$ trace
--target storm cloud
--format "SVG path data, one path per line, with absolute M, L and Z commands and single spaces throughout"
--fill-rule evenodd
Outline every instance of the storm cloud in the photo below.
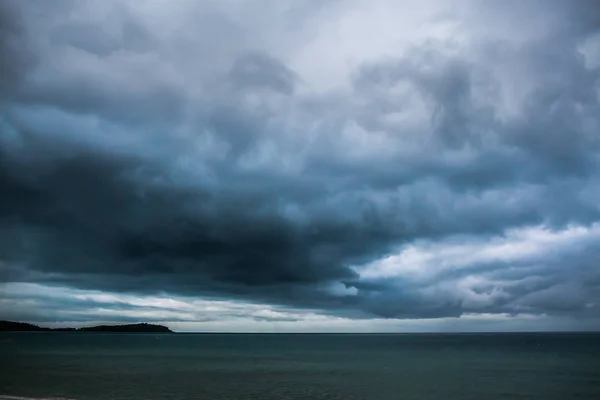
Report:
M 0 1 L 0 277 L 2 314 L 14 319 L 87 321 L 91 319 L 192 321 L 233 318 L 229 311 L 209 316 L 210 302 L 226 302 L 238 317 L 243 303 L 255 320 L 302 322 L 306 315 L 355 320 L 455 318 L 482 315 L 570 318 L 586 326 L 600 318 L 600 25 L 595 1 L 459 2 L 332 1 L 318 2 L 182 1 L 51 1 Z M 134 299 L 185 299 L 165 311 Z M 117 297 L 99 305 L 100 294 Z

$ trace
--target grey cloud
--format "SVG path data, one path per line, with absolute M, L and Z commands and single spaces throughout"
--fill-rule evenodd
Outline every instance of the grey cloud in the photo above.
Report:
M 21 3 L 10 0 L 2 3 L 7 22 L 2 24 L 8 35 L 3 35 L 3 51 L 10 52 L 3 59 L 7 65 L 3 67 L 3 79 L 10 83 L 15 94 L 12 99 L 21 104 L 63 109 L 67 112 L 86 114 L 128 123 L 142 124 L 151 121 L 155 124 L 161 119 L 174 124 L 181 115 L 184 102 L 181 83 L 157 55 L 149 52 L 155 47 L 153 38 L 142 25 L 120 7 L 113 10 L 114 18 L 110 18 L 111 30 L 101 24 L 102 18 L 95 21 L 97 25 L 83 23 L 71 19 L 60 11 L 81 6 L 71 2 L 56 2 L 51 6 L 29 3 Z
M 153 35 L 149 32 L 138 22 L 132 18 L 123 18 L 123 15 L 115 13 L 114 17 L 122 21 L 117 31 L 112 35 L 107 35 L 107 31 L 100 26 L 90 25 L 76 21 L 61 25 L 54 29 L 51 35 L 51 41 L 59 44 L 62 46 L 71 46 L 103 58 L 122 50 L 137 53 L 144 53 L 150 51 L 155 47 Z
M 596 91 L 600 75 L 598 70 L 587 70 L 573 40 L 549 38 L 544 41 L 528 45 L 524 48 L 496 50 L 492 44 L 485 55 L 490 58 L 486 63 L 502 63 L 502 59 L 508 59 L 537 75 L 535 85 L 524 100 L 520 117 L 504 122 L 497 114 L 497 105 L 502 101 L 497 95 L 501 84 L 482 61 L 480 65 L 442 56 L 443 43 L 415 50 L 398 61 L 369 65 L 357 77 L 357 96 L 376 92 L 376 98 L 370 97 L 371 103 L 376 105 L 393 98 L 388 90 L 374 91 L 374 87 L 384 88 L 403 83 L 414 85 L 432 105 L 432 130 L 442 147 L 430 147 L 431 154 L 422 155 L 422 164 L 437 174 L 451 173 L 444 177 L 450 182 L 460 179 L 465 183 L 476 183 L 482 180 L 473 175 L 488 172 L 482 177 L 491 184 L 503 183 L 503 177 L 528 181 L 553 178 L 559 173 L 587 174 L 597 167 L 597 152 L 599 148 L 597 116 L 600 106 Z M 440 156 L 456 147 L 475 150 L 480 158 L 464 166 L 437 165 Z M 380 123 L 387 114 L 402 109 L 368 108 L 369 129 L 382 129 L 395 137 L 406 133 Z M 481 99 L 474 96 L 475 89 L 482 93 L 488 97 Z M 420 136 L 426 136 L 429 132 L 415 132 Z M 462 180 L 459 174 L 467 174 Z M 493 168 L 486 167 L 491 161 Z
M 389 301 L 381 301 L 377 298 L 368 304 L 379 314 L 404 315 L 425 315 L 429 312 L 437 312 L 447 316 L 453 313 L 501 313 L 515 315 L 520 313 L 564 315 L 583 317 L 592 317 L 598 314 L 597 296 L 600 292 L 600 272 L 598 265 L 600 250 L 597 230 L 596 233 L 584 238 L 579 238 L 545 248 L 543 253 L 535 253 L 508 261 L 493 259 L 470 263 L 467 267 L 454 265 L 418 280 L 398 278 L 388 279 L 377 279 L 372 282 L 381 284 L 373 291 L 374 296 L 385 296 Z M 478 239 L 473 238 L 471 247 L 476 248 Z M 510 255 L 508 247 L 505 252 Z
M 249 53 L 237 58 L 230 72 L 230 81 L 241 88 L 268 88 L 289 95 L 293 94 L 295 77 L 293 72 L 280 62 L 267 55 L 259 53 Z
M 589 242 L 576 251 L 577 268 L 570 270 L 564 266 L 572 262 L 561 254 L 533 261 L 496 285 L 510 297 L 500 297 L 483 306 L 470 306 L 459 292 L 434 289 L 438 284 L 454 282 L 460 274 L 440 274 L 423 286 L 395 279 L 363 280 L 355 267 L 383 257 L 401 246 L 421 240 L 444 240 L 458 235 L 488 239 L 511 229 L 540 225 L 561 229 L 573 224 L 589 226 L 600 219 L 600 209 L 590 192 L 598 187 L 599 70 L 586 68 L 576 49 L 580 33 L 559 40 L 554 36 L 516 48 L 483 40 L 471 58 L 445 54 L 446 42 L 425 42 L 403 55 L 365 64 L 355 73 L 348 93 L 303 94 L 302 77 L 268 49 L 253 49 L 241 41 L 243 29 L 224 16 L 210 19 L 224 44 L 198 47 L 195 55 L 164 44 L 171 39 L 117 6 L 114 31 L 63 19 L 59 11 L 52 14 L 58 28 L 33 24 L 32 10 L 9 2 L 2 4 L 0 51 L 7 56 L 8 84 L 7 107 L 0 120 L 0 275 L 4 281 L 34 281 L 113 291 L 213 296 L 319 309 L 326 313 L 355 317 L 420 318 L 459 316 L 466 312 L 514 313 L 523 310 L 535 313 L 584 312 L 599 299 L 596 273 L 583 282 L 584 265 L 594 272 L 596 248 Z M 512 62 L 530 86 L 516 116 L 504 117 L 499 105 L 503 80 L 494 74 Z M 515 265 L 475 265 L 461 273 L 489 277 L 510 273 Z M 546 283 L 532 286 L 523 279 L 533 275 L 545 277 Z M 370 138 L 365 141 L 346 136 L 354 128 Z M 334 293 L 330 285 L 341 284 L 349 293 Z M 573 277 L 566 286 L 558 286 L 564 273 Z M 555 296 L 570 299 L 561 310 Z M 26 64 L 30 53 L 39 58 L 35 64 Z M 23 23 L 11 16 L 21 10 Z M 572 17 L 571 23 L 591 26 Z M 394 92 L 403 84 L 406 92 Z
M 5 1 L 0 4 L 0 71 L 2 72 L 0 76 L 0 100 L 5 100 L 5 98 L 15 91 L 23 77 L 24 73 L 28 70 L 35 61 L 36 55 L 29 51 L 26 34 L 23 25 L 23 19 L 21 11 L 15 2 Z

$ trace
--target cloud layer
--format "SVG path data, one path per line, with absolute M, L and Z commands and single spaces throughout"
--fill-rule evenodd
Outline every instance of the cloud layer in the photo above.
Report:
M 90 290 L 112 296 L 187 297 L 201 311 L 208 301 L 224 301 L 336 318 L 449 318 L 470 315 L 534 315 L 590 321 L 600 314 L 600 26 L 594 1 L 554 2 L 456 2 L 328 1 L 322 2 L 210 1 L 206 2 L 146 0 L 134 3 L 61 0 L 47 3 L 6 0 L 0 4 L 0 194 L 0 275 L 5 307 L 16 302 L 15 284 L 66 288 L 64 299 L 73 299 L 74 290 Z M 37 319 L 35 300 L 11 317 Z M 52 300 L 54 313 L 61 319 L 74 303 Z M 186 314 L 184 320 L 198 320 L 198 313 Z

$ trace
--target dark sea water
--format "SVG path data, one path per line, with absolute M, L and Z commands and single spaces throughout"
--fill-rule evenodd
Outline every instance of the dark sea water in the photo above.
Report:
M 228 334 L 183 334 L 165 335 L 143 334 L 55 333 L 1 333 L 0 338 L 0 396 L 45 397 L 62 397 L 82 400 L 111 399 L 400 399 L 478 399 L 581 399 L 600 400 L 600 334 L 471 334 L 449 335 L 348 335 Z

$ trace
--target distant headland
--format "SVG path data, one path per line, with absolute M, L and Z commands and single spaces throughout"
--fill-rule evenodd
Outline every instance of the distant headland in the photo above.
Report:
M 102 332 L 125 333 L 174 333 L 168 327 L 164 326 L 144 323 L 121 325 L 103 325 L 78 328 L 54 328 L 42 327 L 29 323 L 6 321 L 0 321 L 0 332 L 4 331 L 5 332 Z

